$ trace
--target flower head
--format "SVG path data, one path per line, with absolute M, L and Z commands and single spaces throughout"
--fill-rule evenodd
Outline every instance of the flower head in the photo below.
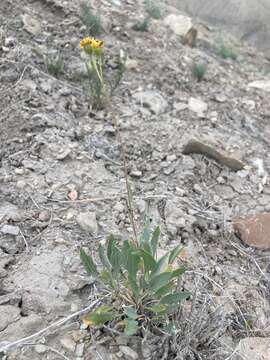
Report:
M 103 44 L 103 41 L 95 39 L 90 37 L 86 37 L 80 41 L 80 48 L 84 50 L 86 53 L 90 54 L 94 51 L 95 53 L 98 49 L 98 51 L 102 48 Z

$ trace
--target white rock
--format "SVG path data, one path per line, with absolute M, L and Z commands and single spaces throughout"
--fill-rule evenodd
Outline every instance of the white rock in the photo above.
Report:
M 22 19 L 24 26 L 25 30 L 29 33 L 33 35 L 38 35 L 41 31 L 41 27 L 39 21 L 31 16 L 27 14 L 23 14 L 25 15 L 22 15 Z
M 41 344 L 37 344 L 35 347 L 35 351 L 39 354 L 44 354 L 48 349 L 49 348 L 45 345 Z
M 0 231 L 4 234 L 9 235 L 13 235 L 15 236 L 19 234 L 20 232 L 20 228 L 18 226 L 8 225 L 3 225 Z
M 184 36 L 189 30 L 192 26 L 192 21 L 190 17 L 183 15 L 169 14 L 164 20 L 164 24 L 170 28 L 176 35 Z
M 134 70 L 138 68 L 138 64 L 137 60 L 128 58 L 125 63 L 125 67 L 129 70 Z
M 270 92 L 270 79 L 266 80 L 260 80 L 252 82 L 248 84 L 248 87 L 253 88 L 259 89 L 263 90 L 267 92 Z
M 96 213 L 94 212 L 87 212 L 83 213 L 80 213 L 77 217 L 77 222 L 80 227 L 85 231 L 90 234 L 94 236 L 97 236 L 98 232 L 98 226 L 96 218 Z
M 180 111 L 179 112 L 184 110 L 188 108 L 188 105 L 186 103 L 178 102 L 179 103 L 174 103 L 174 104 L 173 106 L 176 111 Z
M 188 104 L 189 110 L 196 113 L 199 117 L 204 117 L 206 112 L 208 108 L 208 106 L 205 102 L 200 99 L 191 97 L 189 100 Z
M 131 360 L 135 360 L 139 359 L 139 357 L 137 353 L 138 352 L 136 352 L 129 347 L 127 346 L 120 346 L 119 349 L 127 358 L 127 359 Z
M 61 342 L 62 347 L 69 351 L 74 352 L 75 352 L 76 344 L 72 339 L 70 336 L 65 336 L 64 338 L 60 339 L 60 344 Z
M 141 91 L 134 94 L 133 97 L 135 98 L 136 102 L 150 109 L 151 112 L 157 115 L 164 112 L 166 110 L 167 106 L 167 102 L 160 93 L 156 91 L 149 90 L 147 91 Z
M 84 349 L 84 343 L 79 343 L 81 344 L 77 344 L 76 349 L 76 355 L 80 357 L 83 357 Z
M 237 356 L 236 360 L 243 360 L 241 359 L 250 360 L 266 360 L 270 359 L 270 339 L 268 338 L 252 337 L 247 337 L 249 338 L 241 339 L 239 343 L 237 349 Z

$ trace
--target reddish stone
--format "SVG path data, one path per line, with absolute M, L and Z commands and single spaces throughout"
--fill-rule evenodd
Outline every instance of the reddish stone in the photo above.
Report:
M 261 249 L 270 249 L 270 213 L 262 213 L 242 218 L 235 218 L 233 221 L 233 226 L 235 231 L 241 239 L 242 241 L 251 246 Z

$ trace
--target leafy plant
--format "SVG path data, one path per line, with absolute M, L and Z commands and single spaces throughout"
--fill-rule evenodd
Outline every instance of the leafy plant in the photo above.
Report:
M 112 321 L 123 327 L 125 335 L 133 335 L 137 333 L 142 326 L 150 329 L 157 328 L 162 328 L 165 332 L 165 328 L 170 322 L 171 316 L 177 311 L 181 302 L 191 296 L 188 292 L 178 291 L 178 279 L 186 270 L 182 267 L 175 267 L 174 265 L 181 251 L 181 246 L 176 247 L 158 259 L 157 253 L 160 235 L 160 230 L 158 226 L 153 232 L 149 226 L 149 221 L 145 226 L 144 230 L 136 243 L 131 240 L 125 240 L 122 244 L 118 243 L 112 235 L 108 239 L 105 245 L 100 244 L 98 249 L 99 259 L 101 263 L 101 268 L 100 270 L 91 256 L 87 254 L 85 250 L 81 247 L 80 254 L 81 260 L 88 274 L 94 277 L 104 291 L 110 294 L 108 302 L 86 316 L 84 319 L 85 324 L 98 326 Z
M 205 75 L 207 71 L 207 63 L 203 62 L 199 62 L 201 63 L 194 63 L 192 67 L 192 72 L 194 76 L 197 80 L 198 82 L 202 81 L 205 76 Z
M 150 22 L 148 17 L 145 17 L 142 21 L 138 22 L 132 26 L 133 31 L 144 32 L 148 31 L 149 25 Z
M 94 13 L 93 9 L 92 9 L 85 1 L 80 4 L 80 18 L 82 22 L 86 27 L 86 31 L 88 35 L 94 36 L 99 35 L 102 31 L 101 19 L 99 14 Z
M 115 75 L 110 77 L 105 75 L 105 65 L 103 47 L 103 41 L 90 37 L 86 37 L 80 41 L 80 47 L 83 51 L 87 57 L 86 64 L 91 97 L 92 99 L 92 104 L 93 108 L 98 109 L 104 109 L 109 102 L 110 98 L 114 93 L 116 89 L 119 85 L 123 75 L 125 68 L 125 59 L 119 58 L 118 64 Z
M 224 59 L 230 59 L 235 60 L 237 59 L 237 55 L 233 49 L 234 48 L 229 47 L 222 43 L 218 49 L 218 54 Z
M 64 62 L 60 52 L 55 53 L 57 54 L 50 54 L 46 55 L 45 60 L 46 67 L 49 74 L 54 75 L 52 76 L 57 77 L 64 72 Z
M 153 0 L 145 0 L 144 3 L 146 12 L 147 12 L 150 17 L 157 20 L 161 18 L 161 14 L 160 9 L 155 3 Z

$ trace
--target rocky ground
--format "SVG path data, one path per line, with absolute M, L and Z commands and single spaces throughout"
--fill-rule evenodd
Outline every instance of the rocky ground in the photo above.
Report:
M 248 239 L 248 222 L 239 231 L 244 242 L 236 236 L 233 226 L 239 216 L 270 212 L 270 187 L 268 182 L 270 125 L 269 84 L 265 75 L 270 69 L 269 61 L 258 50 L 239 43 L 228 35 L 223 36 L 234 47 L 238 57 L 236 61 L 223 59 L 216 53 L 219 31 L 200 25 L 198 45 L 194 49 L 183 45 L 179 35 L 188 21 L 180 17 L 165 18 L 180 13 L 168 3 L 161 6 L 162 18 L 151 22 L 148 32 L 135 32 L 131 26 L 141 18 L 143 3 L 131 0 L 93 1 L 92 5 L 101 10 L 104 32 L 101 36 L 104 41 L 108 68 L 113 68 L 119 52 L 124 51 L 128 56 L 127 69 L 120 87 L 109 108 L 103 111 L 92 111 L 83 83 L 85 70 L 78 45 L 79 40 L 86 34 L 79 17 L 79 2 L 56 0 L 39 1 L 21 0 L 15 3 L 11 0 L 2 0 L 0 4 L 1 29 L 0 44 L 0 118 L 1 124 L 0 147 L 0 348 L 3 359 L 199 359 L 255 359 L 254 348 L 260 359 L 269 358 L 270 314 L 269 295 L 269 238 L 260 239 L 260 230 L 254 229 L 259 238 Z M 82 325 L 78 316 L 35 337 L 22 342 L 19 347 L 6 347 L 10 343 L 33 334 L 89 305 L 95 298 L 95 286 L 90 283 L 80 263 L 79 248 L 84 244 L 94 252 L 98 243 L 111 233 L 124 237 L 132 233 L 127 210 L 122 160 L 114 125 L 118 121 L 126 150 L 129 173 L 133 190 L 137 226 L 141 223 L 145 210 L 149 213 L 154 224 L 161 224 L 164 249 L 182 243 L 185 247 L 183 258 L 188 270 L 184 284 L 194 295 L 196 305 L 190 309 L 187 303 L 183 317 L 183 333 L 174 341 L 174 351 L 168 352 L 165 340 L 153 339 L 141 343 L 138 338 L 126 339 L 100 332 L 93 336 Z M 64 73 L 57 78 L 48 74 L 43 55 L 60 49 L 65 64 Z M 198 83 L 191 72 L 193 62 L 207 62 L 208 67 L 205 79 Z M 187 143 L 195 139 L 208 146 L 206 150 L 201 146 L 199 155 L 185 150 Z M 237 159 L 241 169 L 233 168 Z

